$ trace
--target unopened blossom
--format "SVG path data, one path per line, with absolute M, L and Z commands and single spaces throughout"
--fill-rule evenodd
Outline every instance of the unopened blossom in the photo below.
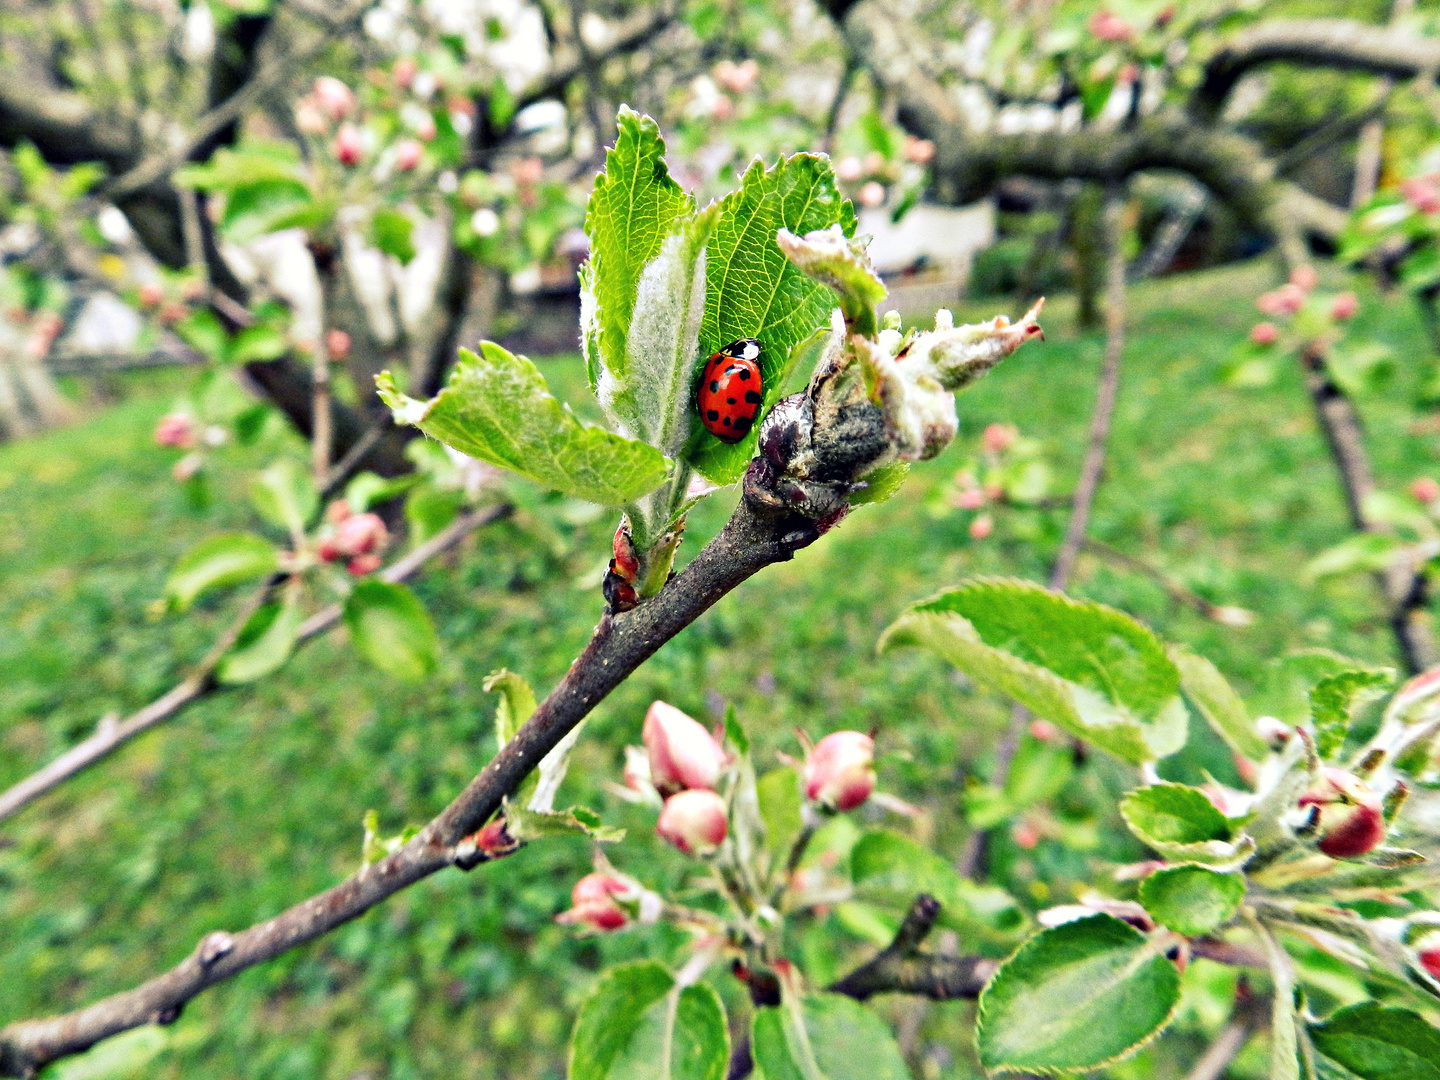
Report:
M 689 855 L 704 856 L 713 853 L 725 839 L 727 832 L 727 819 L 725 803 L 715 792 L 703 788 L 678 792 L 666 800 L 656 825 L 656 833 Z
M 1287 316 L 1296 314 L 1303 305 L 1306 292 L 1293 282 L 1289 282 L 1277 289 L 1266 293 L 1257 299 L 1256 305 L 1264 314 L 1274 316 Z
M 412 139 L 405 139 L 396 144 L 395 153 L 395 169 L 404 172 L 414 170 L 420 163 L 423 151 L 420 143 Z
M 415 135 L 424 142 L 431 142 L 436 136 L 437 130 L 433 115 L 426 114 L 415 124 Z
M 1289 275 L 1289 283 L 1306 292 L 1313 290 L 1319 282 L 1319 274 L 1311 264 L 1304 264 L 1294 268 Z
M 307 95 L 297 101 L 294 110 L 294 120 L 296 127 L 301 133 L 314 136 L 325 135 L 330 129 L 330 121 L 325 112 L 313 95 Z
M 928 139 L 921 139 L 907 134 L 904 149 L 904 155 L 908 160 L 917 164 L 927 164 L 934 158 L 936 151 L 936 146 L 934 142 Z
M 138 294 L 139 303 L 146 308 L 156 308 L 163 302 L 164 294 L 160 285 L 153 283 L 147 283 L 139 287 Z
M 684 789 L 705 789 L 714 787 L 728 762 L 726 753 L 715 739 L 701 724 L 668 703 L 657 700 L 648 708 L 641 735 L 649 757 L 651 783 L 664 795 L 671 795 Z
M 1127 42 L 1135 36 L 1135 32 L 1128 22 L 1111 12 L 1102 10 L 1093 14 L 1088 23 L 1089 32 L 1099 40 L 1109 42 Z
M 1409 490 L 1413 497 L 1422 502 L 1428 504 L 1440 499 L 1440 483 L 1431 477 L 1419 477 L 1411 483 Z
M 1336 858 L 1351 858 L 1367 853 L 1380 844 L 1385 835 L 1382 799 L 1363 780 L 1341 769 L 1326 766 L 1310 788 L 1297 802 L 1302 808 L 1315 807 L 1320 811 L 1317 829 L 1317 846 L 1321 852 Z
M 158 445 L 190 450 L 197 444 L 197 430 L 193 420 L 188 414 L 181 412 L 173 412 L 162 417 L 156 427 L 154 436 Z
M 1272 322 L 1262 321 L 1254 326 L 1249 335 L 1252 342 L 1259 345 L 1271 345 L 1279 338 L 1279 330 Z
M 714 68 L 713 75 L 716 83 L 730 93 L 743 95 L 749 92 L 755 85 L 760 71 L 756 59 L 750 58 L 738 64 L 727 59 L 719 62 Z
M 969 532 L 972 537 L 977 540 L 984 540 L 993 532 L 994 522 L 993 518 L 989 513 L 979 515 L 970 523 Z
M 986 495 L 983 489 L 979 487 L 970 487 L 961 490 L 955 498 L 955 503 L 958 508 L 966 510 L 977 510 L 986 504 Z
M 845 182 L 853 182 L 859 179 L 863 174 L 863 165 L 858 157 L 850 156 L 840 160 L 835 167 L 836 177 Z
M 1339 321 L 1347 320 L 1355 315 L 1358 310 L 1358 300 L 1355 294 L 1347 291 L 1336 296 L 1331 306 L 1330 313 L 1332 318 Z
M 337 121 L 349 116 L 356 106 L 356 99 L 350 88 L 338 79 L 328 76 L 322 76 L 316 79 L 313 89 L 313 96 L 318 106 L 333 120 Z
M 363 154 L 363 143 L 360 131 L 353 125 L 348 124 L 341 127 L 334 141 L 333 151 L 336 158 L 342 165 L 353 167 L 361 161 Z
M 1012 425 L 997 423 L 992 423 L 984 429 L 981 440 L 983 448 L 992 453 L 1003 453 L 1013 445 L 1018 435 L 1017 429 Z
M 1419 962 L 1426 972 L 1434 978 L 1440 979 L 1440 930 L 1432 930 L 1413 942 L 1412 946 L 1415 950 Z
M 555 921 L 564 924 L 575 924 L 587 926 L 598 931 L 613 931 L 622 928 L 627 922 L 626 914 L 615 901 L 615 897 L 626 894 L 631 887 L 625 882 L 602 873 L 592 873 L 580 879 L 572 889 L 571 908 L 555 916 Z
M 861 187 L 858 197 L 862 205 L 870 208 L 879 207 L 885 202 L 886 196 L 885 187 L 877 181 L 869 181 Z
M 874 742 L 870 736 L 857 731 L 840 731 L 826 736 L 809 752 L 804 768 L 806 797 L 831 810 L 848 811 L 864 803 L 873 792 L 877 777 L 873 766 Z
M 382 560 L 379 554 L 373 552 L 354 556 L 346 565 L 347 572 L 354 577 L 361 577 L 374 572 L 379 569 L 382 564 Z
M 388 531 L 382 519 L 371 511 L 352 515 L 341 522 L 336 532 L 336 542 L 345 554 L 354 555 L 366 554 L 382 549 L 388 541 Z
M 407 56 L 396 61 L 392 71 L 396 85 L 403 89 L 408 89 L 413 82 L 418 71 L 418 66 L 415 60 Z
M 1431 177 L 1421 177 L 1404 180 L 1398 188 L 1402 196 L 1410 205 L 1420 212 L 1430 214 L 1440 212 L 1440 188 Z
M 346 359 L 350 352 L 352 343 L 350 335 L 344 331 L 337 328 L 333 328 L 326 332 L 325 340 L 326 350 L 330 358 L 338 361 Z

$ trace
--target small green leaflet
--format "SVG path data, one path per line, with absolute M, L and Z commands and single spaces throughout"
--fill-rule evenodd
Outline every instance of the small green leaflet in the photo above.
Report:
M 1362 1080 L 1440 1080 L 1440 1031 L 1416 1013 L 1398 1008 L 1387 1008 L 1372 1002 L 1365 1002 L 1338 1010 L 1322 1023 L 1308 1028 L 1311 1039 L 1319 1053 L 1348 1069 Z
M 665 145 L 655 121 L 622 105 L 617 118 L 618 132 L 614 146 L 607 151 L 604 171 L 597 178 L 586 209 L 585 230 L 591 242 L 591 257 L 582 279 L 582 287 L 590 296 L 584 303 L 593 309 L 582 313 L 582 335 L 591 387 L 597 387 L 602 366 L 623 381 L 626 345 L 641 275 L 677 224 L 693 212 L 693 200 L 670 176 L 664 160 Z
M 1127 794 L 1121 802 L 1120 811 L 1129 828 L 1138 838 L 1167 859 L 1225 866 L 1237 864 L 1254 852 L 1254 841 L 1247 836 L 1234 840 L 1229 822 L 1199 789 L 1173 783 L 1161 783 L 1138 789 Z
M 439 640 L 424 605 L 405 587 L 372 579 L 358 582 L 344 604 L 344 618 L 357 651 L 373 665 L 388 674 L 407 681 L 419 681 L 429 676 L 438 664 Z
M 1267 747 L 1256 731 L 1253 722 L 1243 701 L 1216 667 L 1208 660 L 1178 646 L 1170 646 L 1169 654 L 1179 672 L 1183 691 L 1210 725 L 1235 752 L 1254 758 L 1261 758 L 1267 751 Z
M 388 372 L 376 377 L 381 397 L 395 412 L 396 422 L 417 425 L 427 434 L 468 455 L 511 470 L 568 495 L 611 506 L 625 505 L 658 488 L 668 474 L 671 462 L 653 448 L 594 427 L 585 427 L 549 390 L 541 373 L 527 358 L 515 356 L 492 342 L 483 342 L 479 355 L 463 349 L 446 388 L 427 403 L 398 394 Z
M 1034 583 L 1012 579 L 977 578 L 913 606 L 884 632 L 878 645 L 881 652 L 903 645 L 924 645 L 989 688 L 1013 698 L 1039 716 L 1135 765 L 1172 753 L 1185 742 L 1187 717 L 1180 695 L 1180 675 L 1161 642 L 1147 629 L 1123 613 L 1100 604 L 1070 599 Z
M 408 265 L 416 253 L 413 237 L 414 223 L 410 218 L 398 210 L 383 208 L 374 213 L 371 221 L 370 242 L 381 251 L 396 258 L 403 265 Z
M 757 1009 L 752 1024 L 752 1048 L 758 1076 L 765 1080 L 909 1080 L 910 1075 L 889 1026 L 877 1015 L 858 1002 L 839 994 L 824 993 L 807 995 L 798 1003 L 805 1030 L 799 1033 L 790 1005 Z
M 992 1072 L 1048 1072 L 1096 1069 L 1126 1057 L 1157 1035 L 1170 1020 L 1180 1000 L 1180 980 L 1175 966 L 1140 932 L 1113 916 L 1100 914 L 1042 931 L 1031 938 L 998 970 L 981 995 L 978 1008 L 977 1044 L 982 1064 Z
M 485 692 L 501 694 L 501 698 L 496 710 L 495 723 L 497 751 L 501 750 L 515 735 L 537 707 L 537 701 L 528 681 L 516 673 L 502 669 L 487 676 L 482 685 Z
M 580 1010 L 571 1040 L 568 1080 L 638 1080 L 643 1077 L 667 1077 L 671 1080 L 723 1080 L 728 1061 L 729 1040 L 723 1007 L 713 990 L 702 984 L 678 988 L 668 970 L 651 960 L 619 965 L 604 972 Z
M 1181 934 L 1192 936 L 1208 933 L 1227 923 L 1235 914 L 1245 894 L 1245 880 L 1239 872 L 1223 873 L 1192 864 L 1159 869 L 1142 881 L 1139 888 L 1139 901 L 1157 922 Z
M 286 662 L 293 651 L 303 616 L 296 579 L 291 578 L 292 587 L 286 588 L 282 602 L 266 603 L 248 620 L 231 650 L 222 657 L 216 668 L 216 677 L 222 684 L 240 684 L 253 681 L 276 670 Z
M 206 592 L 265 577 L 278 569 L 278 550 L 269 542 L 251 533 L 221 533 L 203 540 L 184 555 L 172 570 L 166 585 L 166 598 L 173 607 L 184 610 Z
M 1348 671 L 1324 677 L 1310 690 L 1311 710 L 1316 732 L 1316 750 L 1322 759 L 1329 759 L 1343 746 L 1355 713 L 1365 705 L 1384 695 L 1394 684 L 1394 671 L 1386 669 Z
M 318 496 L 310 474 L 292 459 L 282 458 L 260 473 L 252 482 L 250 489 L 251 501 L 257 512 L 271 524 L 287 530 L 294 536 L 303 536 L 308 523 L 315 513 L 318 505 Z
M 827 157 L 799 153 L 767 169 L 757 159 L 742 176 L 740 188 L 718 201 L 720 216 L 707 246 L 707 296 L 700 338 L 700 356 L 707 356 L 738 338 L 755 338 L 763 344 L 760 360 L 765 397 L 753 431 L 739 443 L 727 444 L 700 428 L 693 437 L 685 455 L 698 472 L 713 483 L 724 485 L 738 481 L 755 449 L 758 425 L 779 397 L 798 346 L 818 328 L 827 325 L 835 300 L 829 289 L 808 276 L 786 258 L 775 240 L 781 227 L 799 236 L 838 224 L 846 236 L 854 236 L 855 217 L 852 205 L 840 194 Z

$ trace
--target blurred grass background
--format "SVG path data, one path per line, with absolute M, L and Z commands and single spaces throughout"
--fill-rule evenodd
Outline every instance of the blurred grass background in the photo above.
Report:
M 0 860 L 0 1022 L 70 1008 L 137 982 L 182 959 L 205 932 L 259 921 L 335 882 L 359 864 L 362 813 L 374 807 L 387 834 L 437 813 L 493 752 L 493 698 L 480 690 L 484 675 L 503 666 L 522 673 L 543 696 L 582 646 L 601 610 L 597 585 L 614 520 L 515 483 L 519 514 L 486 530 L 417 584 L 446 646 L 440 673 L 425 687 L 400 686 L 370 670 L 335 636 L 315 643 L 260 685 L 217 696 L 142 738 L 5 825 Z M 977 542 L 943 497 L 957 466 L 955 449 L 917 468 L 892 503 L 860 510 L 798 558 L 748 581 L 667 646 L 595 712 L 560 799 L 586 802 L 631 833 L 610 857 L 652 884 L 682 885 L 686 867 L 651 836 L 653 816 L 607 793 L 649 702 L 659 696 L 704 719 L 733 700 L 764 764 L 796 746 L 792 730 L 878 729 L 881 787 L 927 809 L 920 820 L 883 819 L 955 858 L 965 835 L 958 797 L 964 777 L 981 774 L 1009 710 L 919 651 L 875 658 L 875 638 L 905 605 L 974 573 L 1044 578 L 1065 523 L 1065 509 L 998 513 L 994 535 Z M 1091 536 L 1150 562 L 1207 599 L 1253 611 L 1252 626 L 1224 627 L 1172 602 L 1155 582 L 1083 556 L 1073 591 L 1118 607 L 1208 656 L 1245 691 L 1261 683 L 1267 661 L 1297 647 L 1325 646 L 1371 662 L 1394 663 L 1393 644 L 1368 579 L 1306 584 L 1302 565 L 1349 533 L 1340 493 L 1296 369 L 1269 387 L 1243 390 L 1218 385 L 1218 371 L 1254 319 L 1253 297 L 1273 282 L 1264 261 L 1135 286 L 1118 413 Z M 551 922 L 589 861 L 585 844 L 559 839 L 472 873 L 442 872 L 323 940 L 202 995 L 170 1029 L 144 1031 L 108 1053 L 137 1076 L 259 1078 L 560 1077 L 573 1012 L 602 964 L 643 955 L 677 957 L 684 940 L 659 928 L 582 941 Z M 191 618 L 147 615 L 176 556 L 218 528 L 260 528 L 243 494 L 247 477 L 283 440 L 218 454 L 213 507 L 190 509 L 151 433 L 191 375 L 175 371 L 126 376 L 121 400 L 71 428 L 0 447 L 0 783 L 11 784 L 86 734 L 106 711 L 130 712 L 172 686 L 233 616 L 238 595 L 208 601 Z M 1075 334 L 1065 299 L 1046 309 L 1047 341 L 1031 344 L 959 400 L 963 443 L 1001 420 L 1044 442 L 1066 492 L 1079 468 L 1104 342 Z M 1361 402 L 1377 472 L 1391 490 L 1438 468 L 1437 428 L 1415 425 L 1412 360 L 1429 352 L 1418 317 L 1403 297 L 1382 299 L 1360 281 L 1359 330 L 1392 347 L 1402 363 L 1394 386 Z M 1064 901 L 1087 856 L 1052 839 L 1024 852 L 1000 836 L 995 863 L 1025 905 Z M 917 1076 L 978 1077 L 967 1035 L 968 1002 L 926 1010 Z M 1198 1053 L 1197 1027 L 1185 1024 L 1109 1077 L 1169 1076 Z M 873 947 L 842 929 L 798 946 L 818 967 L 842 969 Z M 553 389 L 593 416 L 577 355 L 540 360 Z M 721 527 L 736 496 L 725 491 L 692 514 L 681 563 Z M 1093 758 L 1085 783 L 1123 787 L 1128 778 Z M 96 1075 L 94 1059 L 78 1059 L 56 1075 Z M 996 313 L 989 303 L 955 313 L 973 321 Z M 734 1002 L 734 981 L 717 972 L 714 984 Z

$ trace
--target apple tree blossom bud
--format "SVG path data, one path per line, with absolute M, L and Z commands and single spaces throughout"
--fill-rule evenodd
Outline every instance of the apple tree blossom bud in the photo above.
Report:
M 657 700 L 648 708 L 641 735 L 649 756 L 651 781 L 663 795 L 671 795 L 683 789 L 704 789 L 713 787 L 727 763 L 725 751 L 701 724 L 669 704 Z
M 858 157 L 851 156 L 842 159 L 835 167 L 836 177 L 845 182 L 853 182 L 859 179 L 863 174 L 863 165 Z
M 1270 716 L 1261 716 L 1256 719 L 1254 725 L 1257 734 L 1271 747 L 1275 748 L 1284 744 L 1294 735 L 1295 729 L 1277 718 Z
M 727 819 L 725 803 L 715 792 L 703 788 L 683 791 L 669 797 L 664 804 L 656 826 L 656 833 L 687 854 L 698 856 L 710 855 L 724 840 L 727 833 Z
M 1432 503 L 1440 498 L 1440 483 L 1430 477 L 1420 477 L 1412 482 L 1409 489 L 1412 496 L 1423 503 Z
M 904 155 L 910 161 L 921 165 L 926 164 L 934 158 L 936 151 L 936 144 L 930 140 L 907 135 L 904 148 Z
M 432 115 L 427 114 L 415 124 L 415 134 L 422 142 L 430 142 L 437 136 L 436 124 Z
M 1287 316 L 1296 314 L 1304 304 L 1305 291 L 1295 284 L 1291 282 L 1263 295 L 1257 299 L 1257 307 L 1265 314 L 1273 316 Z
M 804 770 L 806 797 L 825 807 L 839 811 L 848 811 L 864 803 L 870 796 L 876 784 L 876 775 L 873 765 L 874 744 L 871 736 L 855 731 L 833 732 L 821 740 L 808 755 Z
M 986 495 L 983 489 L 979 487 L 969 487 L 960 491 L 954 500 L 958 508 L 966 510 L 978 510 L 986 503 Z
M 352 344 L 350 335 L 343 330 L 333 329 L 326 332 L 325 341 L 326 350 L 330 358 L 341 362 L 348 357 Z
M 296 127 L 301 133 L 313 136 L 322 136 L 330 130 L 330 122 L 326 114 L 314 96 L 308 94 L 296 103 L 293 114 Z
M 477 849 L 490 859 L 498 858 L 518 850 L 521 845 L 508 831 L 503 815 L 488 823 L 477 832 L 474 837 Z
M 1319 280 L 1318 272 L 1310 264 L 1304 264 L 1293 269 L 1289 277 L 1289 282 L 1306 293 L 1315 288 Z
M 340 551 L 347 555 L 365 555 L 382 549 L 388 541 L 388 531 L 382 519 L 371 511 L 349 516 L 339 524 L 335 536 L 336 543 Z
M 1279 331 L 1275 324 L 1268 321 L 1262 321 L 1254 326 L 1249 335 L 1252 342 L 1259 345 L 1271 345 L 1279 338 Z
M 334 499 L 327 507 L 325 513 L 326 520 L 333 524 L 339 524 L 351 516 L 353 512 L 348 502 L 344 499 Z
M 155 430 L 155 440 L 159 445 L 191 450 L 196 444 L 197 436 L 194 420 L 187 413 L 175 412 L 162 417 Z
M 885 187 L 876 181 L 869 181 L 861 187 L 859 194 L 859 200 L 863 206 L 871 208 L 882 206 L 885 201 L 886 197 Z
M 353 125 L 348 124 L 341 127 L 334 141 L 333 151 L 336 158 L 342 165 L 353 167 L 359 163 L 363 155 L 363 148 L 360 130 Z
M 564 924 L 580 924 L 598 931 L 613 931 L 622 928 L 627 923 L 627 916 L 613 898 L 629 891 L 627 883 L 601 873 L 592 873 L 580 879 L 572 889 L 572 908 L 556 916 L 555 921 Z
M 1088 28 L 1091 34 L 1099 40 L 1109 42 L 1125 42 L 1131 40 L 1135 34 L 1133 28 L 1123 19 L 1109 11 L 1102 10 L 1095 13 L 1089 21 Z
M 1341 769 L 1326 767 L 1311 787 L 1298 801 L 1300 807 L 1317 807 L 1319 811 L 1317 848 L 1325 854 L 1338 858 L 1354 857 L 1369 852 L 1381 843 L 1385 835 L 1382 800 L 1363 780 Z
M 348 573 L 355 577 L 362 577 L 379 569 L 382 563 L 381 557 L 375 553 L 368 553 L 356 556 L 349 561 L 346 568 Z
M 138 294 L 139 303 L 146 308 L 156 308 L 163 302 L 164 294 L 160 285 L 153 283 L 147 283 L 139 287 Z
M 997 454 L 1003 453 L 1010 448 L 1018 437 L 1018 430 L 1012 425 L 997 423 L 992 423 L 985 428 L 981 439 L 982 445 L 986 451 Z
M 411 139 L 400 140 L 396 146 L 395 159 L 395 168 L 399 171 L 405 172 L 413 170 L 419 165 L 423 152 L 420 143 Z
M 994 519 L 989 513 L 978 515 L 969 525 L 969 532 L 973 539 L 983 540 L 989 537 L 993 531 Z
M 1400 185 L 1400 192 L 1409 204 L 1420 212 L 1430 214 L 1440 212 L 1440 188 L 1432 178 L 1421 177 L 1405 180 Z
M 1412 946 L 1415 950 L 1420 963 L 1426 972 L 1435 978 L 1440 979 L 1440 930 L 1432 930 L 1413 942 Z
M 313 89 L 314 98 L 318 106 L 333 120 L 339 121 L 349 115 L 355 107 L 356 101 L 354 94 L 346 84 L 335 78 L 328 76 L 320 76 L 315 82 Z
M 403 57 L 395 63 L 392 71 L 393 77 L 397 86 L 403 89 L 408 89 L 413 82 L 418 71 L 418 66 L 413 58 Z
M 1348 291 L 1338 295 L 1332 303 L 1330 311 L 1331 317 L 1338 321 L 1348 320 L 1358 312 L 1358 300 L 1354 293 Z

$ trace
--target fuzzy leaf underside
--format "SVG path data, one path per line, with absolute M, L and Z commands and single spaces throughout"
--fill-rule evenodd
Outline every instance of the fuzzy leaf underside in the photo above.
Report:
M 662 244 L 678 222 L 693 211 L 693 201 L 670 175 L 664 160 L 665 144 L 655 121 L 622 105 L 617 120 L 618 130 L 614 145 L 607 151 L 604 171 L 597 177 L 586 210 L 585 228 L 592 248 L 584 282 L 593 305 L 585 335 L 587 367 L 592 387 L 597 386 L 602 369 L 608 369 L 613 377 L 624 379 L 627 358 L 626 339 L 631 327 L 638 287 L 645 268 L 659 253 Z
M 707 292 L 699 355 L 705 357 L 737 339 L 754 338 L 762 343 L 760 362 L 765 396 L 755 427 L 779 398 L 795 346 L 827 323 L 835 299 L 827 288 L 801 272 L 783 253 L 775 240 L 781 227 L 799 235 L 839 224 L 847 237 L 855 232 L 854 210 L 840 193 L 827 158 L 799 153 L 767 169 L 757 160 L 746 170 L 739 188 L 718 202 L 719 217 L 707 247 Z M 685 455 L 703 477 L 722 486 L 738 480 L 756 447 L 755 429 L 737 444 L 726 444 L 701 429 L 692 439 Z
M 979 997 L 977 1043 L 982 1064 L 994 1072 L 1089 1070 L 1117 1061 L 1140 1048 L 1162 1030 L 1180 1002 L 1180 981 L 1175 967 L 1139 931 L 1112 916 L 1100 914 L 1038 932 L 1003 964 Z
M 531 361 L 485 341 L 479 355 L 463 349 L 446 388 L 427 404 L 397 393 L 387 373 L 376 378 L 382 399 L 395 410 L 397 422 L 414 424 L 427 434 L 468 455 L 524 475 L 542 485 L 574 497 L 611 506 L 625 505 L 657 488 L 667 476 L 671 464 L 657 449 L 595 427 L 585 427 L 549 390 L 542 375 Z
M 1420 1016 L 1405 1009 L 1383 1007 L 1371 1001 L 1339 1009 L 1324 1022 L 1309 1029 L 1310 1037 L 1321 1054 L 1345 1067 L 1363 1080 L 1440 1080 L 1440 1032 Z
M 824 993 L 807 995 L 799 1004 L 815 1069 L 811 1068 L 790 1013 L 783 1006 L 757 1009 L 752 1026 L 752 1047 L 758 1074 L 765 1080 L 810 1080 L 817 1073 L 824 1080 L 909 1080 L 909 1072 L 888 1024 L 863 1005 L 843 995 Z
M 665 968 L 651 960 L 619 965 L 605 972 L 580 1010 L 572 1036 L 567 1080 L 635 1080 L 663 1076 L 675 1080 L 722 1080 L 728 1059 L 729 1043 L 723 1007 L 712 989 L 702 984 L 685 987 L 673 1000 L 674 980 Z M 671 1053 L 667 1062 L 663 1051 L 668 1046 Z
M 925 645 L 988 688 L 1008 695 L 1042 717 L 1126 761 L 1136 764 L 1172 753 L 1185 743 L 1186 711 L 1179 695 L 1180 675 L 1154 634 L 1124 614 L 1099 604 L 1073 600 L 1029 582 L 1007 579 L 976 579 L 913 606 L 881 635 L 880 651 L 904 645 Z
M 1142 881 L 1139 888 L 1139 899 L 1146 910 L 1158 923 L 1187 936 L 1205 934 L 1225 924 L 1233 918 L 1245 894 L 1245 882 L 1241 873 L 1225 873 L 1193 865 L 1182 865 L 1160 869 Z
M 1242 861 L 1254 851 L 1254 842 L 1248 835 L 1233 839 L 1230 823 L 1199 789 L 1173 783 L 1158 783 L 1127 793 L 1120 803 L 1121 815 L 1134 835 L 1167 859 L 1228 867 Z
M 1235 752 L 1258 759 L 1266 753 L 1267 747 L 1257 733 L 1243 701 L 1216 667 L 1208 660 L 1180 647 L 1171 647 L 1169 654 L 1180 674 L 1182 687 L 1186 695 L 1210 725 Z

